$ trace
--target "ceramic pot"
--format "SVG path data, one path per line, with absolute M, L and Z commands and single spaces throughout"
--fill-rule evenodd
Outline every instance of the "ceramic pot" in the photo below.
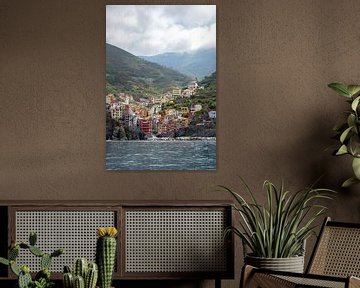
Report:
M 252 266 L 264 269 L 266 269 L 278 271 L 282 271 L 302 273 L 304 272 L 304 256 L 298 256 L 286 258 L 269 258 L 257 257 L 249 255 L 246 255 L 245 259 L 245 263 Z

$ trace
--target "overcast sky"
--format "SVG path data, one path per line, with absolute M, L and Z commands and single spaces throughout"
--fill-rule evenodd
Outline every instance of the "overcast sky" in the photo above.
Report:
M 106 10 L 106 42 L 116 46 L 138 56 L 146 56 L 160 54 L 166 52 L 188 52 L 200 49 L 212 48 L 216 47 L 216 5 L 107 5 Z

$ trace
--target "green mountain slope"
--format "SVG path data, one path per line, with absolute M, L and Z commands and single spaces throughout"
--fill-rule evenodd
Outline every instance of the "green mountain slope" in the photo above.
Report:
M 176 70 L 186 75 L 193 77 L 197 77 L 198 79 L 202 79 L 216 70 L 216 48 L 210 48 L 212 49 L 201 50 L 189 53 L 172 53 L 174 52 L 160 54 L 152 56 L 140 56 L 145 60 L 159 64 Z
M 110 44 L 106 44 L 106 69 L 107 93 L 122 92 L 129 93 L 135 98 L 156 96 L 162 93 L 169 91 L 174 87 L 178 86 L 182 87 L 187 85 L 191 78 L 171 69 L 152 63 L 128 53 L 124 50 Z
M 170 102 L 162 105 L 164 109 L 174 109 L 179 110 L 183 107 L 188 107 L 190 110 L 193 105 L 200 104 L 202 105 L 202 110 L 198 113 L 198 117 L 194 120 L 197 124 L 201 119 L 202 121 L 202 116 L 203 112 L 208 112 L 212 110 L 216 110 L 216 71 L 210 75 L 206 77 L 197 84 L 204 87 L 203 89 L 197 89 L 194 95 L 189 98 L 178 98 Z

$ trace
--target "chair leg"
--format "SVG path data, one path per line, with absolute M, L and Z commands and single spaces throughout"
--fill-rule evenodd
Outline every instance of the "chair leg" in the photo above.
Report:
M 249 283 L 251 279 L 251 275 L 253 274 L 254 267 L 253 267 L 249 265 L 244 265 L 244 267 L 242 269 L 241 277 L 240 281 L 239 288 L 244 288 L 248 287 Z
M 272 288 L 276 287 L 287 288 L 295 288 L 296 284 L 283 279 L 277 277 L 270 274 L 258 272 L 256 271 L 257 269 L 251 266 L 247 265 L 243 267 L 241 279 L 240 284 L 240 288 Z M 356 285 L 354 288 L 357 287 Z
M 215 288 L 221 288 L 221 279 L 220 278 L 216 278 L 215 281 Z
M 351 276 L 350 278 L 349 276 L 349 280 L 348 284 L 349 283 L 348 287 L 351 288 L 360 288 L 360 279 L 356 277 Z

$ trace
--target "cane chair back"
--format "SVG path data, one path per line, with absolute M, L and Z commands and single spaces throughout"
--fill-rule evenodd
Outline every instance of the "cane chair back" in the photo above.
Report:
M 245 288 L 271 288 L 275 287 L 290 288 L 304 287 L 349 288 L 360 288 L 360 224 L 337 222 L 333 222 L 330 218 L 326 218 L 323 225 L 305 274 L 258 269 L 248 265 L 244 266 L 241 280 L 240 287 Z
M 307 273 L 320 275 L 335 276 L 340 276 L 344 277 L 353 276 L 360 277 L 360 224 L 334 222 L 330 221 L 330 218 L 327 218 L 323 227 L 317 244 L 307 270 Z

